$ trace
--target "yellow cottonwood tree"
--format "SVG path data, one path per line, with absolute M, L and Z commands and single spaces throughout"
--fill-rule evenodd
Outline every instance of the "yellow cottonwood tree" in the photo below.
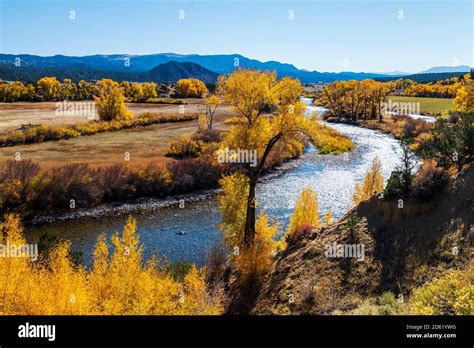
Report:
M 200 80 L 191 78 L 191 79 L 179 79 L 176 85 L 176 90 L 179 95 L 184 97 L 191 98 L 199 98 L 206 94 L 208 90 L 204 83 Z
M 224 242 L 230 247 L 235 248 L 244 249 L 244 229 L 246 217 L 246 201 L 245 199 L 248 195 L 248 190 L 249 182 L 248 178 L 245 174 L 237 172 L 223 177 L 219 182 L 220 186 L 222 189 L 222 193 L 219 197 L 219 201 L 221 210 L 221 217 L 222 221 L 220 225 L 220 229 L 224 234 Z
M 249 246 L 239 250 L 238 254 L 235 258 L 235 264 L 241 273 L 244 280 L 257 280 L 268 271 L 272 263 L 272 257 L 277 248 L 278 250 L 279 244 L 274 240 L 279 231 L 276 225 L 272 225 L 264 212 L 260 212 L 257 220 L 256 221 L 256 235 L 253 243 Z
M 57 77 L 44 77 L 38 81 L 38 90 L 43 96 L 45 100 L 55 100 L 59 97 L 61 86 L 60 82 L 55 78 Z
M 376 193 L 383 191 L 384 185 L 384 181 L 383 176 L 381 170 L 382 166 L 379 158 L 376 157 L 367 171 L 364 178 L 363 183 L 355 183 L 355 191 L 353 194 L 353 201 L 356 205 L 363 201 L 368 199 Z
M 455 110 L 457 111 L 466 112 L 474 112 L 474 86 L 472 82 L 471 83 L 459 89 L 457 93 L 456 97 L 453 102 Z
M 297 199 L 293 213 L 290 218 L 290 224 L 288 230 L 288 232 L 290 235 L 300 228 L 304 226 L 311 226 L 315 227 L 320 224 L 318 203 L 316 195 L 312 189 L 308 187 L 303 190 Z
M 326 225 L 330 224 L 332 219 L 333 213 L 331 210 L 328 210 L 323 217 L 323 221 Z
M 256 151 L 258 159 L 257 165 L 252 167 L 251 163 L 243 163 L 243 169 L 248 181 L 248 193 L 245 198 L 246 202 L 245 221 L 243 237 L 246 248 L 251 246 L 255 238 L 256 210 L 256 187 L 268 157 L 274 146 L 280 142 L 301 141 L 301 136 L 305 135 L 315 146 L 325 152 L 339 153 L 351 149 L 353 145 L 351 141 L 334 130 L 317 121 L 313 118 L 304 116 L 306 105 L 298 100 L 304 89 L 299 81 L 289 78 L 277 79 L 275 73 L 252 70 L 239 69 L 228 76 L 220 76 L 218 83 L 218 93 L 223 97 L 223 101 L 231 105 L 237 111 L 238 116 L 231 120 L 231 127 L 224 140 L 224 144 L 230 149 L 239 150 Z M 270 108 L 276 108 L 276 113 L 269 115 L 264 113 Z
M 100 119 L 108 121 L 113 120 L 124 120 L 129 119 L 133 117 L 133 113 L 126 107 L 125 103 L 125 99 L 123 95 L 120 87 L 116 86 L 112 86 L 101 93 L 99 97 L 94 97 L 95 101 L 96 101 L 97 111 Z
M 144 83 L 143 84 L 143 97 L 145 101 L 151 98 L 156 98 L 158 95 L 157 91 L 157 87 L 156 83 L 152 82 Z

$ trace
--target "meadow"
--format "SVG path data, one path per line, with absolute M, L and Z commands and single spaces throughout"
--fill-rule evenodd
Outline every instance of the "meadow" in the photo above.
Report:
M 427 115 L 436 115 L 441 114 L 448 110 L 453 108 L 453 99 L 449 98 L 430 98 L 420 97 L 398 96 L 390 96 L 386 98 L 387 102 L 390 100 L 393 102 L 398 102 L 420 103 L 420 113 Z
M 7 131 L 18 129 L 23 124 L 61 125 L 82 123 L 89 121 L 87 115 L 77 115 L 73 117 L 69 116 L 59 115 L 56 113 L 57 107 L 57 102 L 48 102 L 28 102 L 0 103 L 0 133 Z M 150 103 L 126 103 L 127 107 L 136 115 L 146 112 L 153 112 L 171 114 L 180 112 L 180 106 L 171 102 L 167 104 L 148 102 Z M 199 98 L 186 98 L 186 104 L 181 106 L 186 113 L 205 113 L 205 105 L 203 100 Z
M 164 165 L 174 160 L 164 155 L 171 141 L 185 135 L 190 135 L 197 130 L 197 120 L 174 123 L 172 122 L 103 133 L 64 140 L 31 144 L 25 144 L 3 148 L 0 154 L 0 163 L 14 159 L 15 153 L 20 153 L 23 160 L 30 159 L 41 164 L 42 170 L 70 163 L 86 163 L 94 167 L 107 166 L 118 162 L 135 167 L 141 167 L 153 161 Z M 23 124 L 32 124 L 55 125 L 75 124 L 87 122 L 87 116 L 58 116 L 55 112 L 55 102 L 37 102 L 0 103 L 0 132 L 10 131 L 19 128 Z M 164 114 L 179 114 L 179 105 L 167 105 L 143 103 L 130 103 L 126 105 L 134 114 L 139 115 L 145 112 L 158 112 Z M 205 103 L 200 99 L 188 98 L 184 109 L 186 113 L 205 113 Z M 215 130 L 222 130 L 226 128 L 224 121 L 229 116 L 230 108 L 222 105 L 216 112 Z M 129 160 L 124 160 L 126 153 L 130 154 Z

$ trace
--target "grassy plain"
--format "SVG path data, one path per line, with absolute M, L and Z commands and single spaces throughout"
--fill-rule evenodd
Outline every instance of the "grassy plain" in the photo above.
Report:
M 432 115 L 441 114 L 447 110 L 453 108 L 453 99 L 447 98 L 426 98 L 418 97 L 396 96 L 387 96 L 387 103 L 390 99 L 392 102 L 401 102 L 420 103 L 420 110 L 421 114 L 428 114 Z

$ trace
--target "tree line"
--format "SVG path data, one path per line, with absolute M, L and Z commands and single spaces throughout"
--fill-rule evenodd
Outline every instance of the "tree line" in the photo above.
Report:
M 321 104 L 330 110 L 331 115 L 335 117 L 351 119 L 355 121 L 359 119 L 371 119 L 382 118 L 382 103 L 390 92 L 395 88 L 395 84 L 391 82 L 379 82 L 372 80 L 366 80 L 358 81 L 352 80 L 350 81 L 342 81 L 334 82 L 324 87 L 319 102 Z
M 122 93 L 126 100 L 132 102 L 144 102 L 152 98 L 157 98 L 159 90 L 157 84 L 153 82 L 145 82 L 141 83 L 125 81 L 117 82 L 110 79 L 101 79 L 94 83 L 80 80 L 77 84 L 70 79 L 65 79 L 61 82 L 55 77 L 43 77 L 35 83 L 29 83 L 25 84 L 20 81 L 15 81 L 11 83 L 4 82 L 0 84 L 0 102 L 29 101 L 60 101 L 67 100 L 71 101 L 86 100 L 91 100 L 98 96 L 103 92 L 103 88 L 112 85 L 120 87 Z M 175 86 L 176 96 L 183 97 L 193 97 L 200 98 L 208 92 L 206 85 L 202 81 L 195 79 L 180 79 Z
M 391 82 L 381 82 L 373 80 L 352 81 L 339 81 L 331 83 L 324 87 L 320 97 L 318 103 L 329 109 L 331 116 L 341 118 L 351 119 L 355 121 L 359 120 L 376 119 L 382 120 L 384 111 L 383 104 L 387 96 L 392 94 L 419 97 L 456 98 L 460 101 L 466 99 L 466 95 L 472 87 L 472 81 L 470 73 L 459 77 L 454 77 L 450 79 L 438 81 L 434 83 L 419 84 L 411 80 L 403 79 Z
M 459 77 L 453 77 L 449 79 L 441 80 L 424 84 L 420 83 L 416 83 L 410 80 L 406 80 L 409 84 L 403 93 L 407 96 L 422 97 L 449 98 L 455 98 L 459 89 L 471 83 L 471 78 L 470 74 L 466 74 Z

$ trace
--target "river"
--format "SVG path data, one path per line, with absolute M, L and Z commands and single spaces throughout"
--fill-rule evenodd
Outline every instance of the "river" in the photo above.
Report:
M 381 159 L 385 181 L 399 163 L 401 151 L 399 143 L 392 136 L 375 131 L 346 124 L 329 124 L 334 128 L 351 138 L 356 146 L 350 153 L 338 155 L 320 155 L 310 145 L 301 157 L 289 163 L 289 168 L 278 175 L 271 175 L 263 179 L 257 190 L 258 207 L 265 210 L 270 217 L 283 228 L 287 226 L 296 199 L 301 191 L 308 186 L 317 192 L 321 217 L 328 210 L 332 211 L 336 219 L 340 217 L 351 207 L 353 190 L 355 182 L 362 180 L 365 172 L 377 155 Z M 175 204 L 157 209 L 147 209 L 135 210 L 132 214 L 137 220 L 137 229 L 144 247 L 145 258 L 156 255 L 171 261 L 185 260 L 201 265 L 205 262 L 207 254 L 212 246 L 221 242 L 221 234 L 217 226 L 220 220 L 217 196 L 212 196 L 193 202 L 184 202 L 184 207 Z M 103 232 L 109 237 L 116 231 L 120 231 L 129 213 L 117 212 L 104 215 L 54 221 L 34 226 L 27 227 L 27 237 L 30 242 L 36 242 L 43 233 L 48 232 L 71 241 L 73 250 L 83 251 L 84 264 L 90 264 L 91 256 L 98 235 Z M 314 106 L 309 98 L 301 98 L 308 104 L 306 113 L 320 112 L 324 109 Z

